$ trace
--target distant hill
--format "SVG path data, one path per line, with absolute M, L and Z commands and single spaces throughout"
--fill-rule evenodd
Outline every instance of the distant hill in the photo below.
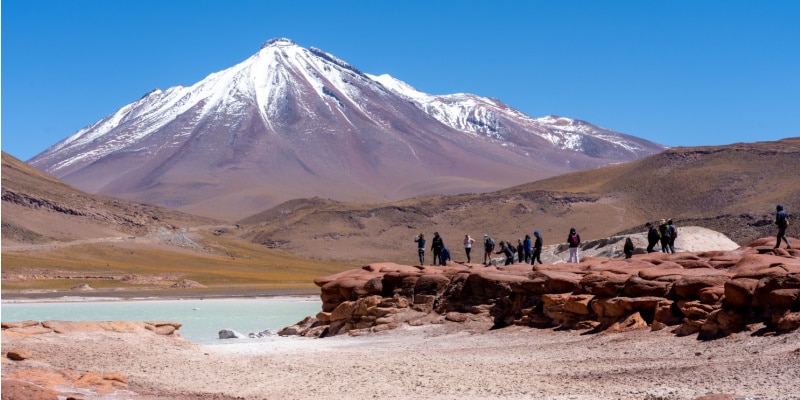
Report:
M 308 260 L 237 239 L 234 225 L 169 209 L 82 192 L 26 164 L 6 153 L 2 153 L 2 296 L 53 296 L 54 289 L 69 293 L 73 287 L 95 289 L 89 292 L 81 291 L 80 296 L 108 296 L 135 297 L 181 293 L 208 296 L 224 294 L 225 296 L 271 294 L 282 291 L 312 293 L 316 290 L 311 280 L 318 276 L 337 272 L 348 267 L 341 264 Z M 184 280 L 199 282 L 198 288 L 179 288 Z
M 541 230 L 547 245 L 565 241 L 569 227 L 576 227 L 584 239 L 596 239 L 624 233 L 641 232 L 646 221 L 671 218 L 680 226 L 696 225 L 722 232 L 740 244 L 775 233 L 773 223 L 776 204 L 783 204 L 793 216 L 800 206 L 800 137 L 773 142 L 741 143 L 727 146 L 676 148 L 631 163 L 566 174 L 490 193 L 416 198 L 398 202 L 368 205 L 345 203 L 318 198 L 291 201 L 240 221 L 248 240 L 305 257 L 344 260 L 373 260 L 398 259 L 411 263 L 415 256 L 413 237 L 420 231 L 431 237 L 434 231 L 439 231 L 454 254 L 462 254 L 461 241 L 467 233 L 480 242 L 485 233 L 499 240 L 515 241 L 536 230 Z
M 218 224 L 222 222 L 206 217 L 200 217 L 168 209 L 105 196 L 89 194 L 74 188 L 4 152 L 2 156 L 2 245 L 44 243 L 55 241 L 69 241 L 102 237 L 141 235 L 157 232 L 161 229 L 171 230 L 176 228 L 209 224 Z

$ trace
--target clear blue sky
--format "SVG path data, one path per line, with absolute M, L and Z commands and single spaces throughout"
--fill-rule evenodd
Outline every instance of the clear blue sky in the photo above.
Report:
M 472 93 L 498 99 L 534 117 L 554 114 L 578 119 L 670 146 L 716 145 L 800 136 L 800 1 L 416 1 L 351 1 L 71 0 L 67 1 L 3 0 L 2 5 L 2 149 L 25 161 L 76 131 L 103 118 L 155 88 L 194 84 L 209 74 L 232 66 L 252 55 L 270 38 L 286 37 L 305 47 L 318 47 L 371 74 L 390 74 L 429 94 Z

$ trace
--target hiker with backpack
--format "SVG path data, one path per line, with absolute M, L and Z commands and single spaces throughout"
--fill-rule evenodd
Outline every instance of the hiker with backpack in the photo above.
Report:
M 414 240 L 417 244 L 418 248 L 418 252 L 420 264 L 420 266 L 424 266 L 424 259 L 425 245 L 426 241 L 423 233 L 420 233 Z
M 543 240 L 538 230 L 534 231 L 534 235 L 536 239 L 533 245 L 533 253 L 531 257 L 531 264 L 534 266 L 537 260 L 541 265 L 542 263 L 540 256 L 543 244 Z
M 485 234 L 484 237 L 484 265 L 487 266 L 491 263 L 492 254 L 495 247 L 495 243 L 492 238 Z
M 667 223 L 668 225 L 668 230 L 670 234 L 669 244 L 669 248 L 671 253 L 675 253 L 675 241 L 678 235 L 678 232 L 676 227 L 675 227 L 672 219 L 668 219 Z
M 661 248 L 663 253 L 670 253 L 670 249 L 669 245 L 671 237 L 668 225 L 666 219 L 660 219 L 659 232 Z
M 789 219 L 787 213 L 782 205 L 777 205 L 776 210 L 776 224 L 778 228 L 777 241 L 774 248 L 779 248 L 782 240 L 786 243 L 787 249 L 791 249 L 792 247 L 788 240 L 786 234 L 786 230 L 789 224 Z
M 433 261 L 432 265 L 435 266 L 441 264 L 441 253 L 444 247 L 443 240 L 437 231 L 435 232 L 432 241 L 432 247 L 431 247 L 433 255 Z
M 579 263 L 578 249 L 580 242 L 580 235 L 576 232 L 575 228 L 571 228 L 568 237 L 567 241 L 569 248 L 569 261 L 567 262 L 574 263 Z
M 505 259 L 505 266 L 513 264 L 514 256 L 514 248 L 510 241 L 507 244 L 504 240 L 500 242 L 501 249 L 494 254 L 504 254 L 506 258 Z

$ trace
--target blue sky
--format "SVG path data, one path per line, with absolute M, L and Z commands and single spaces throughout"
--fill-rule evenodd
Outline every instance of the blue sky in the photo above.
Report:
M 84 0 L 54 1 L 4 0 L 1 5 L 2 21 L 2 150 L 25 160 L 156 88 L 194 84 L 209 74 L 232 66 L 253 55 L 268 38 L 285 37 L 304 47 L 318 47 L 373 75 L 388 73 L 429 94 L 472 93 L 498 99 L 536 118 L 550 114 L 575 118 L 670 146 L 695 146 L 771 140 L 800 135 L 800 1 L 416 1 L 338 1 Z

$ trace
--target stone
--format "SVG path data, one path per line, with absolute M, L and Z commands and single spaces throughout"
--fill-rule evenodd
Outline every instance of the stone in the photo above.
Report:
M 735 278 L 725 282 L 724 287 L 725 304 L 734 307 L 748 307 L 751 305 L 754 293 L 759 281 L 755 279 L 745 278 Z
M 582 295 L 571 295 L 567 297 L 566 301 L 563 306 L 563 310 L 569 312 L 580 315 L 590 315 L 591 313 L 590 303 L 595 296 L 591 295 L 584 294 Z
M 234 330 L 227 329 L 223 329 L 218 332 L 218 335 L 219 339 L 235 339 L 246 338 L 246 336 Z
M 618 333 L 634 331 L 634 330 L 647 329 L 648 326 L 640 314 L 638 312 L 622 318 L 612 324 L 607 328 L 604 331 L 608 333 Z
M 7 358 L 16 361 L 20 361 L 28 359 L 32 357 L 32 354 L 29 349 L 21 348 L 10 349 L 6 354 Z
M 791 331 L 800 328 L 800 312 L 786 312 L 779 318 L 776 324 L 776 328 L 781 331 Z

